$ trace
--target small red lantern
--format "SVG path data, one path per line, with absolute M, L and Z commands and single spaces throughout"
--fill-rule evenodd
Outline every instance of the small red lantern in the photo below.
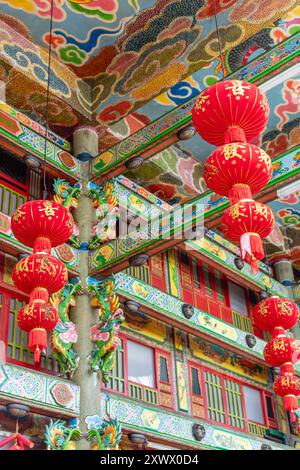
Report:
M 18 324 L 21 329 L 29 333 L 29 349 L 34 351 L 34 362 L 39 364 L 41 351 L 45 350 L 47 347 L 47 332 L 48 332 L 54 329 L 59 319 L 57 310 L 49 304 L 36 301 L 22 307 L 18 313 Z
M 205 141 L 217 146 L 232 142 L 244 142 L 253 138 L 260 134 L 265 127 L 269 116 L 269 106 L 265 96 L 261 90 L 253 84 L 233 79 L 219 82 L 207 88 L 201 93 L 196 101 L 192 114 L 193 122 L 196 130 Z
M 276 296 L 272 296 L 263 300 L 256 305 L 254 309 L 253 314 L 254 321 L 257 327 L 263 330 L 267 331 L 271 331 L 277 327 L 281 327 L 285 330 L 292 328 L 296 324 L 299 314 L 298 309 L 296 304 L 289 299 L 285 298 L 280 298 Z
M 12 275 L 13 282 L 17 288 L 27 293 L 31 293 L 36 287 L 45 288 L 51 294 L 60 290 L 65 284 L 68 278 L 68 273 L 66 268 L 61 261 L 51 255 L 37 254 L 33 254 L 19 261 L 14 268 Z
M 272 340 L 265 346 L 264 351 L 264 358 L 268 364 L 274 367 L 280 366 L 287 362 L 292 362 L 297 351 L 297 346 L 294 340 L 285 336 L 285 331 L 281 328 L 275 328 Z
M 286 411 L 292 412 L 291 416 L 293 421 L 294 416 L 293 411 L 298 410 L 298 402 L 297 398 L 300 394 L 300 380 L 295 374 L 293 365 L 290 363 L 285 363 L 281 368 L 281 372 L 279 376 L 274 383 L 274 390 L 276 394 L 284 398 L 284 406 Z
M 52 247 L 60 245 L 67 241 L 71 237 L 74 227 L 74 223 L 71 213 L 63 206 L 53 201 L 45 200 L 36 200 L 27 202 L 19 207 L 14 213 L 11 220 L 11 228 L 16 238 L 22 243 L 28 246 L 38 248 L 34 251 L 40 251 L 40 245 L 46 245 L 47 251 L 49 248 L 49 240 Z
M 208 188 L 220 195 L 229 197 L 232 204 L 241 199 L 248 198 L 252 199 L 252 195 L 258 192 L 270 181 L 272 174 L 272 167 L 271 158 L 267 155 L 265 151 L 254 145 L 243 143 L 230 143 L 217 148 L 208 158 L 205 164 L 204 169 L 203 176 Z
M 250 199 L 243 199 L 226 209 L 221 220 L 223 233 L 232 241 L 240 242 L 241 258 L 250 263 L 253 270 L 258 270 L 256 260 L 260 260 L 265 257 L 261 238 L 262 239 L 266 238 L 272 231 L 274 223 L 274 217 L 271 209 L 267 206 Z

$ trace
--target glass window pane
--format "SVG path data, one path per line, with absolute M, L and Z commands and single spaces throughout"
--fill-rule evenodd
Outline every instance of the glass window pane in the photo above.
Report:
M 200 279 L 198 263 L 197 262 L 193 260 L 192 262 L 193 278 L 195 287 L 200 288 L 201 284 L 200 283 Z
M 274 419 L 275 419 L 273 403 L 273 398 L 269 396 L 266 396 L 266 400 L 267 414 L 269 418 Z
M 223 302 L 225 298 L 224 293 L 224 281 L 223 281 L 221 273 L 217 270 L 214 271 L 215 279 L 216 291 L 218 300 L 222 301 Z
M 204 262 L 203 264 L 203 278 L 205 286 L 205 291 L 206 289 L 207 294 L 212 295 L 211 275 L 211 274 L 208 267 Z
M 241 287 L 236 284 L 229 281 L 228 283 L 229 293 L 230 303 L 232 310 L 237 312 L 245 316 L 249 315 L 248 314 L 246 295 L 245 289 Z
M 153 352 L 152 348 L 147 347 L 129 340 L 127 342 L 128 368 L 128 380 L 134 382 L 144 385 L 148 387 L 155 387 L 155 380 L 154 361 Z
M 189 258 L 187 254 L 183 252 L 180 252 L 180 257 L 181 263 L 187 266 L 189 266 Z
M 167 360 L 165 357 L 161 356 L 160 357 L 160 380 L 168 383 L 169 381 L 168 369 L 167 364 Z
M 3 188 L 4 187 L 0 186 L 0 209 L 2 212 L 3 202 Z
M 192 382 L 192 393 L 195 395 L 201 396 L 201 391 L 199 377 L 199 370 L 193 367 L 191 368 Z
M 261 395 L 259 391 L 247 386 L 243 386 L 244 395 L 247 418 L 248 420 L 257 422 L 258 423 L 264 424 L 263 412 L 262 410 Z
M 15 193 L 11 193 L 11 198 L 10 215 L 12 215 L 13 214 L 17 207 L 17 194 Z
M 9 215 L 9 207 L 10 193 L 8 189 L 6 189 L 4 193 L 4 203 L 3 212 L 8 215 Z

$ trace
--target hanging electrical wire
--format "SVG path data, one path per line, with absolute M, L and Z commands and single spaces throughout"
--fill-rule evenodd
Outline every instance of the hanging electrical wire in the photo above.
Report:
M 53 22 L 54 6 L 54 0 L 51 0 L 50 20 L 49 35 L 48 55 L 47 78 L 46 101 L 46 112 L 45 127 L 44 146 L 44 150 L 43 173 L 43 198 L 45 199 L 47 196 L 46 171 L 47 146 L 48 133 L 49 125 L 49 109 L 50 95 L 51 73 L 51 65 L 52 43 Z
M 217 14 L 215 0 L 213 0 L 214 17 L 216 30 L 218 41 L 218 45 L 220 57 L 221 64 L 223 77 L 222 77 L 224 80 L 225 76 L 225 70 L 223 54 L 221 37 L 219 27 L 217 16 Z

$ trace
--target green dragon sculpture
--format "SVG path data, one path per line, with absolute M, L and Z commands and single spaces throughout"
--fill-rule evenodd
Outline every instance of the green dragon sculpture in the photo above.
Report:
M 119 347 L 121 342 L 118 333 L 120 327 L 124 319 L 123 311 L 120 307 L 118 296 L 115 292 L 115 282 L 113 278 L 108 278 L 98 283 L 89 285 L 88 290 L 95 295 L 90 302 L 92 306 L 99 309 L 99 322 L 92 326 L 91 331 L 91 337 L 95 344 L 95 349 L 92 351 L 90 361 L 91 369 L 96 372 L 101 370 L 103 382 L 107 383 L 112 369 L 115 363 L 115 350 Z
M 88 423 L 88 427 L 94 426 L 93 428 L 88 430 L 87 437 L 91 442 L 91 450 L 118 450 L 122 434 L 122 429 L 120 423 L 115 419 L 106 419 L 102 420 L 94 415 L 93 417 L 87 417 L 86 422 Z M 89 426 L 88 419 L 88 418 L 92 419 Z M 95 422 L 95 418 L 98 418 L 97 422 Z M 93 422 L 94 421 L 95 425 L 93 426 Z
M 53 306 L 58 310 L 59 316 L 59 321 L 52 333 L 51 338 L 51 344 L 54 356 L 58 363 L 60 368 L 60 372 L 63 376 L 68 375 L 71 379 L 78 365 L 79 358 L 72 348 L 73 344 L 77 341 L 77 334 L 76 325 L 69 320 L 69 306 L 75 304 L 74 295 L 80 292 L 82 286 L 78 283 L 76 284 L 68 283 L 62 290 L 52 295 L 50 301 Z
M 53 189 L 55 194 L 53 198 L 55 202 L 59 203 L 69 209 L 76 208 L 78 204 L 78 199 L 82 193 L 82 189 L 80 183 L 77 183 L 72 187 L 69 182 L 68 182 L 63 179 L 59 178 L 54 180 Z M 76 248 L 79 249 L 80 245 L 78 234 L 75 227 L 73 234 L 69 239 L 69 243 Z
M 47 450 L 76 450 L 76 441 L 80 439 L 81 435 L 80 430 L 76 428 L 71 428 L 66 426 L 64 422 L 60 420 L 55 421 L 51 420 L 49 425 L 46 426 L 45 433 L 45 442 L 47 446 Z
M 116 187 L 115 180 L 106 182 L 103 186 L 98 186 L 91 182 L 88 183 L 88 195 L 93 201 L 93 205 L 96 209 L 96 215 L 98 222 L 93 229 L 92 237 L 89 243 L 89 249 L 95 249 L 110 238 L 112 238 L 115 232 L 116 222 L 118 215 Z
M 75 183 L 74 187 L 71 186 L 69 182 L 68 182 L 63 179 L 59 178 L 54 180 L 53 187 L 54 193 L 55 193 L 54 197 L 54 201 L 59 203 L 69 209 L 77 207 L 78 203 L 78 199 L 82 191 L 80 183 Z

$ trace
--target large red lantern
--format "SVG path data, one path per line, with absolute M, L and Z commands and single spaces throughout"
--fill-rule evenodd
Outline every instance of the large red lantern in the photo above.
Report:
M 22 243 L 33 248 L 35 244 L 41 245 L 46 244 L 48 249 L 62 244 L 68 240 L 72 234 L 74 226 L 74 222 L 71 213 L 63 206 L 53 201 L 45 200 L 36 200 L 27 202 L 19 207 L 14 213 L 11 220 L 11 228 L 16 238 Z M 52 245 L 47 244 L 48 239 Z
M 273 329 L 277 327 L 281 327 L 286 330 L 292 328 L 296 323 L 298 319 L 299 314 L 297 306 L 294 302 L 289 299 L 285 298 L 280 298 L 276 296 L 272 296 L 263 300 L 256 305 L 254 309 L 253 314 L 254 321 L 257 327 L 263 330 L 268 331 L 273 331 Z
M 281 328 L 276 328 L 273 333 L 273 337 L 271 341 L 268 342 L 264 349 L 264 357 L 266 361 L 270 366 L 277 367 L 287 362 L 292 362 L 297 354 L 297 345 L 294 340 L 285 336 L 285 331 Z
M 196 101 L 192 114 L 193 121 L 196 131 L 200 134 L 203 139 L 212 144 L 217 146 L 232 142 L 244 142 L 253 138 L 260 134 L 265 127 L 269 116 L 269 108 L 268 103 L 264 94 L 258 87 L 250 83 L 233 79 L 219 82 L 206 89 L 201 93 Z
M 39 364 L 41 351 L 45 350 L 47 346 L 47 333 L 55 328 L 59 318 L 57 310 L 48 303 L 42 303 L 38 301 L 35 301 L 22 307 L 18 313 L 18 324 L 21 329 L 29 333 L 29 349 L 34 351 L 34 362 Z
M 51 294 L 60 290 L 65 284 L 68 278 L 68 273 L 66 268 L 63 263 L 52 255 L 46 255 L 40 253 L 29 256 L 19 261 L 16 265 L 13 271 L 12 276 L 13 281 L 17 288 L 27 293 L 31 293 L 36 287 L 45 288 Z
M 265 151 L 254 145 L 246 143 L 230 143 L 217 148 L 208 158 L 205 164 L 204 169 L 203 176 L 208 188 L 220 195 L 229 197 L 232 203 L 245 198 L 252 198 L 252 194 L 259 192 L 270 180 L 272 175 L 272 167 L 271 158 L 267 155 Z
M 250 199 L 243 199 L 226 209 L 222 218 L 222 228 L 223 232 L 231 241 L 240 242 L 241 258 L 250 263 L 253 270 L 257 270 L 257 265 L 256 260 L 260 260 L 264 258 L 264 252 L 262 243 L 262 239 L 266 238 L 272 231 L 274 223 L 274 217 L 271 209 L 267 206 Z
M 34 351 L 34 362 L 39 364 L 41 351 L 47 348 L 47 333 L 55 327 L 58 321 L 58 312 L 48 303 L 49 295 L 63 288 L 68 278 L 68 272 L 63 263 L 51 255 L 51 246 L 57 246 L 66 242 L 73 232 L 74 224 L 72 217 L 68 210 L 60 204 L 46 200 L 37 200 L 28 202 L 19 207 L 12 216 L 11 227 L 16 238 L 22 243 L 33 248 L 33 254 L 18 262 L 13 271 L 12 278 L 16 287 L 30 295 L 30 302 L 18 312 L 18 326 L 23 330 L 29 332 L 29 348 Z
M 283 397 L 285 410 L 292 413 L 293 418 L 293 411 L 298 410 L 298 402 L 297 398 L 300 394 L 300 379 L 295 375 L 294 368 L 292 363 L 286 363 L 281 367 L 280 376 L 275 380 L 274 385 L 274 390 L 277 395 Z

